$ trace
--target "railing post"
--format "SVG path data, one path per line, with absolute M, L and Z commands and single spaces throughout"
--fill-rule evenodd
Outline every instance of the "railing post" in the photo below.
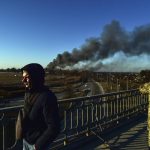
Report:
M 2 127 L 3 137 L 3 150 L 5 150 L 5 138 L 6 140 L 5 133 L 5 125 L 3 123 Z
M 5 139 L 6 141 L 6 137 L 5 124 L 6 126 L 5 118 L 5 114 L 3 113 L 0 119 L 2 123 L 2 141 L 3 139 L 2 144 L 2 149 L 5 150 L 6 143 Z
M 148 128 L 147 126 L 148 132 L 148 146 L 150 149 L 150 92 L 148 95 Z

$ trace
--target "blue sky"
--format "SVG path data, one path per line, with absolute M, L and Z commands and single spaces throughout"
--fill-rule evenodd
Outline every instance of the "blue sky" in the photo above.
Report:
M 80 48 L 85 42 L 85 40 L 91 37 L 96 37 L 100 36 L 104 26 L 109 23 L 113 20 L 118 20 L 123 27 L 128 31 L 132 31 L 135 27 L 148 24 L 150 23 L 150 10 L 149 8 L 150 4 L 150 0 L 0 0 L 0 68 L 4 68 L 13 67 L 19 68 L 27 64 L 32 62 L 36 62 L 42 64 L 45 68 L 60 52 L 60 54 L 66 51 L 71 52 L 75 48 Z

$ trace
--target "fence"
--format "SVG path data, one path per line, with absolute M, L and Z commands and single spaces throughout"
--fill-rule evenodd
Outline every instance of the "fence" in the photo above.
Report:
M 84 136 L 89 134 L 90 132 L 95 130 L 99 127 L 101 128 L 100 133 L 111 127 L 114 127 L 119 124 L 126 121 L 126 120 L 139 114 L 144 112 L 144 110 L 147 110 L 148 102 L 148 94 L 142 94 L 137 90 L 131 90 L 129 91 L 124 91 L 113 93 L 104 94 L 85 97 L 69 99 L 61 100 L 59 102 L 60 113 L 62 121 L 61 120 L 62 127 L 61 132 L 57 139 L 56 139 L 52 145 L 52 149 L 61 146 L 65 145 L 72 141 L 80 136 Z M 16 115 L 18 111 L 22 106 L 17 106 L 15 107 L 1 108 L 0 111 L 1 116 L 0 121 L 0 135 L 2 148 L 0 148 L 4 150 L 15 142 L 15 132 L 14 128 L 15 128 Z

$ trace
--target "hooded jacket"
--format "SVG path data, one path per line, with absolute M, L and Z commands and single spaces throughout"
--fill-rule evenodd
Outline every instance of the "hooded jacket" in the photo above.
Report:
M 59 112 L 58 108 L 57 99 L 54 93 L 49 90 L 45 85 L 44 87 L 44 78 L 45 74 L 44 70 L 42 66 L 38 64 L 28 64 L 22 68 L 22 72 L 24 70 L 28 72 L 30 76 L 31 84 L 32 85 L 31 89 L 27 90 L 25 94 L 25 104 L 24 102 L 25 117 L 23 121 L 23 127 L 22 125 L 23 131 L 23 138 L 30 144 L 34 144 L 37 150 L 44 150 L 57 136 L 60 130 L 60 123 Z

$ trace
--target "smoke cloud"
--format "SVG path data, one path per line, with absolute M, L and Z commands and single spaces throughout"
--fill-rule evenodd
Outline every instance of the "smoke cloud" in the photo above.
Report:
M 71 53 L 70 53 L 66 51 L 62 54 L 58 54 L 56 58 L 51 62 L 48 64 L 48 68 L 51 69 L 67 69 L 71 70 L 74 69 L 78 69 L 96 71 L 115 71 L 124 72 L 129 71 L 133 72 L 133 71 L 137 72 L 143 69 L 149 69 L 150 67 L 150 62 L 149 64 L 150 56 L 150 25 L 145 25 L 138 27 L 135 28 L 132 32 L 128 32 L 122 27 L 118 21 L 114 20 L 109 24 L 105 25 L 102 33 L 100 37 L 96 38 L 90 38 L 86 40 L 85 44 L 80 47 L 82 48 L 76 49 L 78 48 L 74 48 Z

